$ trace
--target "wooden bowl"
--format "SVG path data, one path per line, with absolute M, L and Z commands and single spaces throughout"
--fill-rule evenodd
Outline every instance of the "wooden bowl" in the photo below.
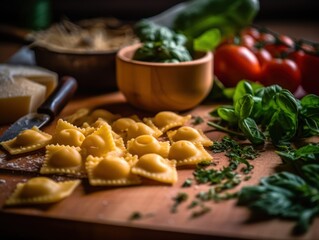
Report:
M 202 102 L 202 101 L 209 93 L 213 84 L 213 56 L 211 52 L 203 53 L 198 53 L 193 61 L 174 63 L 160 63 L 137 61 L 131 59 L 140 44 L 135 44 L 123 48 L 118 51 L 116 58 L 116 76 L 118 88 L 124 95 L 129 103 L 137 108 L 152 112 L 165 111 L 183 111 L 193 108 Z
M 68 75 L 73 76 L 78 82 L 80 92 L 101 92 L 117 90 L 115 71 L 115 63 L 116 51 L 87 52 L 82 53 L 74 52 L 66 52 L 56 51 L 39 46 L 34 46 L 33 48 L 37 65 L 51 70 L 57 73 L 61 76 Z

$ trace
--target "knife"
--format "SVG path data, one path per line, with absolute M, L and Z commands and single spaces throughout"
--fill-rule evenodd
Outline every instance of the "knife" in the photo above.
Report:
M 20 118 L 7 129 L 0 138 L 0 142 L 5 141 L 12 139 L 18 135 L 21 131 L 32 128 L 33 126 L 37 126 L 39 128 L 52 121 L 61 111 L 74 94 L 77 88 L 77 83 L 74 77 L 66 76 L 61 79 L 59 84 L 57 88 L 38 109 L 36 113 L 30 113 Z

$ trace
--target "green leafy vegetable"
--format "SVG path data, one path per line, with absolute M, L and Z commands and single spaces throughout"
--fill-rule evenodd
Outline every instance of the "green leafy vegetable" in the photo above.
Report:
M 188 198 L 188 194 L 184 192 L 181 192 L 177 194 L 178 195 L 173 198 L 174 202 L 173 207 L 172 205 L 171 211 L 172 213 L 176 213 L 177 211 L 178 206 L 182 203 L 186 201 Z
M 227 106 L 221 106 L 210 113 L 212 116 L 217 117 L 217 122 L 208 121 L 208 125 L 212 126 L 219 130 L 242 137 L 243 135 L 254 144 L 262 144 L 268 139 L 276 146 L 290 145 L 295 139 L 319 135 L 319 112 L 316 106 L 318 106 L 319 97 L 315 95 L 307 95 L 300 100 L 294 97 L 292 93 L 285 89 L 283 89 L 277 85 L 267 86 L 269 87 L 254 86 L 250 83 L 246 81 L 240 81 L 237 85 L 234 91 L 233 98 L 233 105 Z
M 174 21 L 174 29 L 194 38 L 198 37 L 207 31 L 216 28 L 220 30 L 223 35 L 233 34 L 245 26 L 250 25 L 259 10 L 259 4 L 258 0 L 193 0 L 188 2 L 185 9 L 177 15 Z
M 310 143 L 306 145 L 301 147 L 298 149 L 294 149 L 286 148 L 286 150 L 278 151 L 277 150 L 277 154 L 287 161 L 295 161 L 300 160 L 305 162 L 309 162 L 316 161 L 319 163 L 319 144 L 317 143 Z
M 187 41 L 186 37 L 182 34 L 175 33 L 174 31 L 166 27 L 158 25 L 150 21 L 146 20 L 142 20 L 135 25 L 135 32 L 138 37 L 143 44 L 135 53 L 133 57 L 134 60 L 153 62 L 179 62 L 188 61 L 192 60 L 192 56 L 186 46 Z
M 311 165 L 310 164 L 301 168 L 306 178 L 302 178 L 294 174 L 286 172 L 277 173 L 271 176 L 262 179 L 258 186 L 251 186 L 243 187 L 239 193 L 238 204 L 241 205 L 248 205 L 252 210 L 271 216 L 292 219 L 297 221 L 294 231 L 296 233 L 305 233 L 309 227 L 314 217 L 319 214 L 319 187 L 318 183 L 319 175 L 318 170 L 319 168 L 317 164 Z
M 187 3 L 185 9 L 178 13 L 173 23 L 173 29 L 177 32 L 182 32 L 190 41 L 194 40 L 194 49 L 197 51 L 205 51 L 214 49 L 221 41 L 225 37 L 238 33 L 242 28 L 251 24 L 259 9 L 259 0 L 192 0 Z

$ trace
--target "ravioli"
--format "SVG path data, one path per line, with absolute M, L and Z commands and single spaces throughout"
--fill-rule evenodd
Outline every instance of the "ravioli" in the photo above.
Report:
M 156 114 L 155 117 L 151 118 L 145 118 L 144 120 L 148 125 L 152 125 L 157 127 L 158 129 L 164 133 L 170 129 L 177 127 L 179 127 L 185 125 L 190 118 L 191 120 L 191 115 L 183 116 L 182 116 L 170 111 L 163 111 Z
M 83 164 L 82 156 L 80 153 L 80 149 L 79 147 L 60 145 L 46 145 L 46 153 L 44 162 L 40 170 L 40 174 L 59 174 L 76 175 L 80 175 L 84 171 Z
M 112 130 L 116 133 L 125 138 L 126 138 L 127 132 L 130 127 L 131 126 L 136 124 L 136 121 L 134 119 L 130 118 L 122 118 L 118 119 L 112 123 Z
M 114 151 L 116 148 L 116 144 L 113 138 L 111 130 L 108 126 L 104 125 L 100 125 L 102 126 L 99 128 L 91 134 L 86 137 L 81 146 L 82 151 L 84 155 L 88 156 L 89 155 L 98 156 L 102 156 L 108 152 L 110 151 Z
M 131 170 L 132 164 L 138 159 L 135 157 L 130 157 L 127 159 L 111 154 L 109 154 L 102 157 L 94 157 L 91 155 L 87 157 L 86 166 L 87 171 L 90 184 L 94 186 L 120 186 L 140 184 L 141 182 L 140 177 L 132 173 Z
M 96 120 L 100 118 L 107 122 L 108 124 L 112 124 L 113 122 L 121 117 L 122 116 L 118 114 L 114 114 L 109 111 L 102 109 L 96 109 L 95 111 L 94 109 L 90 115 L 91 119 L 91 123 L 95 122 Z
M 168 159 L 172 160 L 176 160 L 176 164 L 177 166 L 190 165 L 195 165 L 203 161 L 212 160 L 213 160 L 213 158 L 204 148 L 202 144 L 198 142 L 193 142 L 195 143 L 185 140 L 180 140 L 178 141 L 173 143 L 170 148 L 168 156 Z
M 89 115 L 90 111 L 90 109 L 88 108 L 81 108 L 77 110 L 77 111 L 70 115 L 64 118 L 64 120 L 79 127 L 83 125 L 82 124 L 86 121 L 84 119 Z
M 136 124 L 132 125 L 130 125 L 127 131 L 127 139 L 125 140 L 131 140 L 129 139 L 135 138 L 142 135 L 151 135 L 157 138 L 158 137 L 162 135 L 162 131 L 161 131 L 155 126 L 149 126 L 146 124 L 142 122 L 137 122 Z
M 204 147 L 208 147 L 212 145 L 213 143 L 202 131 L 201 129 L 196 129 L 192 127 L 188 126 L 183 126 L 176 130 L 174 130 L 168 131 L 167 134 L 168 137 L 172 143 L 181 140 L 187 140 L 193 142 L 200 142 Z
M 178 178 L 176 168 L 176 161 L 172 160 L 168 160 L 167 158 L 164 158 L 160 155 L 153 153 L 142 155 L 132 169 L 132 172 L 138 175 L 157 181 L 165 183 L 169 183 L 172 184 L 176 182 Z
M 52 144 L 68 145 L 73 146 L 81 146 L 81 145 L 85 138 L 85 129 L 79 128 L 76 126 L 68 122 L 61 119 L 59 119 L 56 126 L 54 133 L 52 137 Z
M 127 148 L 128 152 L 134 155 L 136 155 L 140 157 L 145 154 L 152 153 L 156 153 L 164 157 L 168 157 L 169 146 L 170 148 L 169 142 L 160 142 L 154 137 L 150 135 L 141 135 L 136 138 L 131 140 L 127 142 Z
M 42 131 L 38 128 L 34 126 L 30 129 L 27 129 L 20 132 L 18 136 L 12 139 L 7 141 L 1 142 L 1 145 L 12 155 L 20 154 L 29 152 L 37 150 L 42 148 L 46 146 L 51 141 L 52 137 L 51 135 L 46 133 Z
M 121 117 L 119 114 L 114 114 L 109 111 L 102 109 L 97 109 L 93 110 L 93 111 L 87 108 L 82 108 L 78 110 L 78 111 L 64 119 L 71 123 L 81 127 L 86 125 L 90 125 L 96 121 L 97 119 L 101 118 L 110 124 L 117 119 Z
M 15 190 L 10 197 L 6 200 L 5 205 L 19 205 L 38 204 L 42 204 L 53 203 L 61 200 L 69 196 L 80 183 L 80 180 L 76 180 L 60 182 L 56 182 L 50 178 L 44 177 L 37 177 L 29 179 L 26 183 L 18 183 Z

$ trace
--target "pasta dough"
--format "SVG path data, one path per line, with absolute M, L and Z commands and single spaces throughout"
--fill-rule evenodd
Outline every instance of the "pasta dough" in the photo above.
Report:
M 88 156 L 86 164 L 86 167 L 88 174 L 90 184 L 95 186 L 99 185 L 106 186 L 120 186 L 129 185 L 140 184 L 141 182 L 140 178 L 131 172 L 131 167 L 136 158 L 132 157 L 127 159 L 110 154 L 103 157 L 98 157 Z
M 203 161 L 211 160 L 213 159 L 211 155 L 205 150 L 201 143 L 197 142 L 193 143 L 189 141 L 185 140 L 179 140 L 181 141 L 174 142 L 171 146 L 168 156 L 169 159 L 178 161 L 176 163 L 177 166 L 190 165 L 195 165 Z
M 173 160 L 171 161 L 157 154 L 153 153 L 148 153 L 150 154 L 146 154 L 139 158 L 139 159 L 135 165 L 132 169 L 132 172 L 141 176 L 154 180 L 161 182 L 168 183 L 172 184 L 176 182 L 178 178 L 177 175 L 176 166 L 176 162 Z
M 57 202 L 70 195 L 73 191 L 79 184 L 81 180 L 76 180 L 61 182 L 56 182 L 46 177 L 35 177 L 37 178 L 32 178 L 25 183 L 18 183 L 15 190 L 11 196 L 6 200 L 5 205 L 16 205 L 37 204 L 43 204 Z
M 24 130 L 16 137 L 12 139 L 7 141 L 1 142 L 1 144 L 10 154 L 14 155 L 28 152 L 33 151 L 40 149 L 44 147 L 51 141 L 52 137 L 51 135 L 44 132 L 40 130 L 36 127 L 32 127 L 34 128 Z

